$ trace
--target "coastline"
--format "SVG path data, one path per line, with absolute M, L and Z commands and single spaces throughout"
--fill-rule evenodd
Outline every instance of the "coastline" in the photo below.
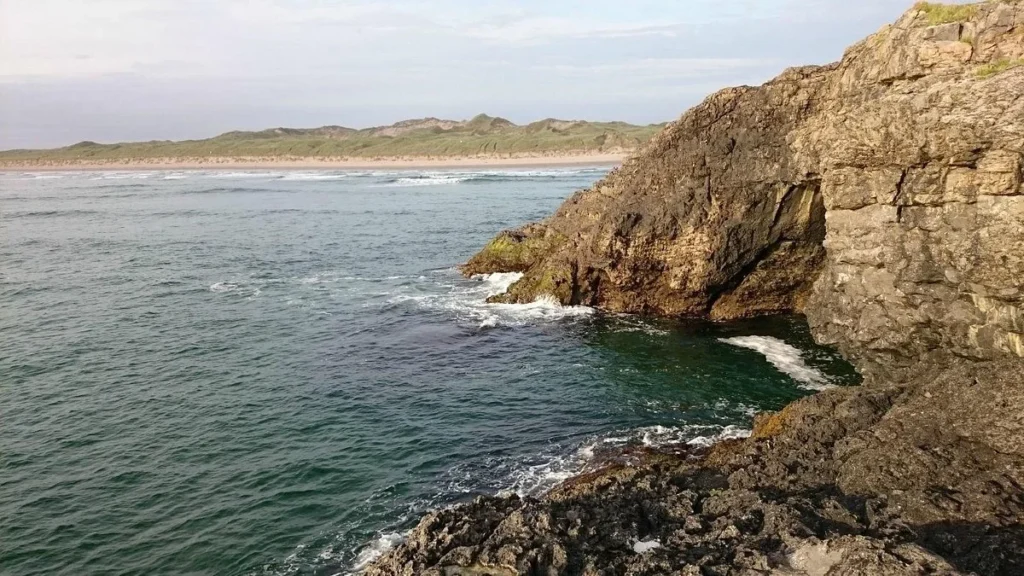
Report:
M 165 158 L 133 160 L 87 161 L 54 161 L 0 162 L 0 172 L 31 171 L 65 171 L 70 170 L 91 171 L 114 170 L 223 170 L 246 169 L 400 169 L 497 168 L 518 168 L 593 165 L 613 165 L 621 163 L 633 153 L 539 155 L 504 157 L 491 156 L 475 157 L 405 157 L 372 159 L 356 158 L 285 158 L 263 157 L 211 158 Z
M 864 377 L 863 385 L 828 389 L 756 417 L 750 438 L 717 443 L 702 453 L 648 454 L 573 478 L 541 498 L 487 497 L 426 515 L 406 539 L 367 568 L 365 576 L 569 574 L 720 576 L 796 576 L 1024 574 L 1024 258 L 1024 158 L 1018 126 L 1024 125 L 1024 58 L 1024 34 L 1024 3 L 1004 0 L 953 5 L 918 2 L 896 22 L 850 47 L 838 63 L 791 68 L 760 86 L 720 90 L 670 124 L 635 158 L 540 221 L 500 233 L 461 269 L 473 274 L 522 273 L 522 277 L 490 302 L 524 304 L 546 295 L 565 305 L 585 305 L 615 313 L 727 321 L 789 313 L 804 314 L 815 343 L 832 346 Z

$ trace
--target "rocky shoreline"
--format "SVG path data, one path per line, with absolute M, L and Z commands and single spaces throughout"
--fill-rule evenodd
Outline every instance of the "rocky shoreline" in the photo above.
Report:
M 465 266 L 465 273 L 522 272 L 525 276 L 498 301 L 528 303 L 541 295 L 620 312 L 729 319 L 788 312 L 805 313 L 817 341 L 837 346 L 865 377 L 863 386 L 825 391 L 757 419 L 751 438 L 698 449 L 648 453 L 586 473 L 538 499 L 488 497 L 425 517 L 406 541 L 365 570 L 369 575 L 660 574 L 709 575 L 1024 574 L 1024 3 L 1004 0 L 964 6 L 917 5 L 895 23 L 849 49 L 840 63 L 791 70 L 761 87 L 724 90 L 690 111 L 605 180 L 569 199 L 550 219 L 499 235 Z

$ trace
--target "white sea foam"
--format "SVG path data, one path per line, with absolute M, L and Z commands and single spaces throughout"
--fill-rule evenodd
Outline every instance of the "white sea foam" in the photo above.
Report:
M 461 322 L 473 323 L 480 328 L 510 327 L 530 325 L 577 317 L 585 317 L 594 314 L 593 308 L 578 306 L 563 306 L 551 296 L 545 296 L 526 304 L 489 304 L 486 299 L 506 292 L 512 284 L 522 278 L 522 273 L 497 273 L 473 277 L 476 283 L 468 285 L 464 283 L 451 287 L 447 293 L 410 294 L 407 287 L 403 287 L 398 294 L 391 293 L 386 305 L 396 305 L 411 303 L 418 307 L 448 315 Z
M 481 322 L 479 326 L 481 329 L 486 328 L 494 328 L 498 326 L 499 322 L 497 317 L 490 317 L 485 319 Z
M 255 179 L 259 178 L 274 179 L 280 179 L 284 174 L 280 172 L 260 171 L 229 171 L 227 172 L 206 172 L 202 175 L 209 178 L 226 179 Z
M 153 173 L 149 172 L 103 172 L 91 178 L 91 180 L 143 180 L 148 179 L 154 175 Z
M 453 185 L 462 183 L 471 179 L 473 176 L 463 175 L 425 175 L 421 176 L 399 178 L 394 181 L 381 185 L 384 187 L 415 187 L 445 185 Z
M 719 340 L 731 345 L 756 351 L 764 355 L 769 362 L 779 370 L 801 383 L 801 387 L 811 390 L 823 390 L 833 387 L 825 375 L 805 363 L 800 350 L 776 338 L 764 336 L 744 336 L 724 339 Z
M 654 426 L 617 432 L 583 442 L 574 450 L 533 457 L 512 465 L 506 479 L 501 481 L 502 489 L 499 493 L 516 494 L 521 497 L 542 495 L 567 480 L 583 472 L 600 453 L 632 446 L 642 446 L 650 448 L 684 444 L 696 447 L 707 447 L 719 441 L 746 438 L 751 434 L 750 430 L 736 426 L 704 425 L 695 424 L 671 427 L 667 426 Z M 499 463 L 493 468 L 503 468 Z
M 635 433 L 639 435 L 642 445 L 650 447 L 656 447 L 674 444 L 687 444 L 693 446 L 705 447 L 724 440 L 747 438 L 751 432 L 744 428 L 732 425 L 724 427 L 712 425 L 685 425 L 677 427 L 655 426 L 640 429 Z
M 391 177 L 396 179 L 381 185 L 385 187 L 401 187 L 447 185 L 459 184 L 474 180 L 489 180 L 527 178 L 552 178 L 602 174 L 608 170 L 604 168 L 589 167 L 580 169 L 524 170 L 447 171 L 432 171 L 413 173 L 405 173 L 399 178 L 397 173 L 372 173 L 371 175 L 379 177 Z
M 720 432 L 706 436 L 697 436 L 687 441 L 687 444 L 692 446 L 707 447 L 722 441 L 748 438 L 752 434 L 751 430 L 736 426 L 727 426 Z
M 387 533 L 381 535 L 365 548 L 359 552 L 352 565 L 352 573 L 358 573 L 364 569 L 391 549 L 405 540 L 407 534 L 393 533 Z
M 717 412 L 725 412 L 740 413 L 747 417 L 752 418 L 764 410 L 754 406 L 743 403 L 734 403 L 723 400 L 719 400 L 710 407 Z
M 280 179 L 286 181 L 320 181 L 341 180 L 349 177 L 349 174 L 341 172 L 295 172 L 286 174 Z
M 59 174 L 26 174 L 21 178 L 18 179 L 25 180 L 56 180 L 63 179 L 65 175 Z
M 593 458 L 595 454 L 595 449 L 600 445 L 600 441 L 593 441 L 584 444 L 571 453 L 563 454 L 542 456 L 538 461 L 513 465 L 513 470 L 507 479 L 502 483 L 506 486 L 498 494 L 515 494 L 521 497 L 542 495 L 567 480 L 580 473 Z
M 637 317 L 633 317 L 626 315 L 618 315 L 616 324 L 614 330 L 618 332 L 628 332 L 643 333 L 652 336 L 667 336 L 671 332 L 667 329 L 658 327 L 646 320 Z

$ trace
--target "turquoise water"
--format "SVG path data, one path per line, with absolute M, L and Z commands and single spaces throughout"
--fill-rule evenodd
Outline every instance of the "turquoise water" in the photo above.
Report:
M 815 388 L 856 381 L 851 371 L 833 352 L 813 345 L 801 318 L 783 318 L 725 325 L 645 320 L 553 305 L 487 306 L 483 300 L 515 279 L 507 275 L 463 280 L 454 269 L 499 230 L 546 216 L 568 195 L 604 175 L 606 168 L 426 173 L 250 172 L 0 174 L 0 549 L 0 574 L 332 574 L 350 572 L 396 539 L 426 510 L 505 489 L 534 495 L 576 470 L 598 449 L 626 444 L 709 440 L 719 435 L 741 435 L 756 410 L 775 409 Z

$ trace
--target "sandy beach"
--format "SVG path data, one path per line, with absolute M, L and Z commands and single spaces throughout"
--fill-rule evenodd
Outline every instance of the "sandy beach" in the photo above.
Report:
M 432 157 L 366 158 L 299 158 L 249 157 L 227 158 L 165 158 L 130 160 L 91 160 L 8 162 L 0 163 L 0 171 L 120 170 L 200 170 L 223 169 L 431 169 L 466 168 L 543 167 L 585 165 L 608 165 L 620 163 L 628 157 L 628 153 L 607 154 L 570 154 L 562 155 L 459 157 L 438 158 Z

